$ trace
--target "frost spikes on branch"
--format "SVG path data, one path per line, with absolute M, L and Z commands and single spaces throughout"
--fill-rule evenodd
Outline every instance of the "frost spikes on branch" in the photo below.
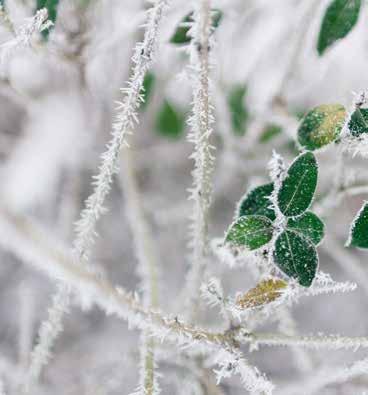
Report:
M 30 47 L 32 39 L 35 33 L 39 33 L 51 27 L 53 23 L 48 19 L 48 13 L 46 8 L 38 10 L 34 16 L 26 19 L 26 23 L 22 25 L 14 31 L 14 38 L 6 42 L 0 46 L 1 53 L 0 56 L 0 69 L 2 75 L 6 64 L 14 53 L 19 50 L 26 47 Z M 5 16 L 3 8 L 1 8 L 1 15 L 3 16 L 3 20 L 5 21 Z M 8 18 L 6 21 L 10 22 Z
M 134 65 L 132 75 L 128 83 L 128 87 L 120 90 L 126 95 L 122 102 L 118 104 L 117 108 L 118 112 L 112 127 L 112 137 L 107 146 L 107 150 L 101 156 L 102 162 L 99 168 L 99 174 L 95 176 L 93 182 L 94 190 L 87 200 L 85 209 L 82 211 L 81 218 L 76 225 L 76 231 L 77 235 L 74 244 L 77 259 L 87 262 L 89 257 L 90 251 L 96 236 L 96 224 L 101 215 L 107 210 L 103 206 L 106 197 L 110 190 L 114 175 L 118 170 L 118 160 L 121 148 L 127 145 L 126 137 L 130 134 L 138 120 L 136 111 L 143 100 L 141 94 L 144 77 L 150 67 L 154 57 L 160 23 L 167 0 L 156 0 L 148 11 L 148 20 L 145 26 L 145 32 L 143 42 L 136 45 L 135 51 L 132 58 Z
M 214 163 L 213 148 L 210 143 L 210 138 L 212 130 L 213 117 L 209 94 L 209 77 L 210 65 L 209 61 L 211 22 L 211 9 L 209 0 L 196 1 L 193 15 L 194 21 L 190 30 L 191 38 L 190 52 L 191 60 L 191 78 L 193 90 L 193 108 L 192 115 L 188 122 L 191 128 L 189 139 L 194 145 L 194 151 L 190 158 L 194 159 L 193 186 L 190 190 L 190 198 L 194 203 L 191 228 L 191 240 L 190 245 L 193 251 L 191 259 L 191 266 L 187 280 L 186 294 L 187 309 L 194 315 L 195 305 L 199 297 L 199 290 L 203 275 L 206 257 L 208 253 L 208 214 L 211 201 L 212 187 L 212 176 Z
M 221 369 L 215 371 L 217 378 L 217 383 L 220 383 L 223 378 L 229 378 L 234 374 L 238 374 L 245 389 L 253 394 L 261 394 L 268 395 L 273 393 L 274 386 L 266 377 L 259 372 L 257 368 L 250 366 L 246 360 L 242 356 L 240 352 L 232 352 L 221 350 L 217 356 L 217 362 L 220 368 Z
M 68 312 L 70 300 L 70 291 L 67 285 L 62 284 L 58 286 L 58 290 L 54 296 L 52 302 L 52 304 L 48 311 L 48 318 L 41 324 L 39 332 L 39 342 L 35 347 L 32 353 L 30 365 L 23 389 L 24 393 L 29 393 L 31 386 L 38 381 L 42 368 L 47 365 L 51 356 L 51 350 L 56 339 L 63 329 L 63 323 L 62 321 L 64 314 Z

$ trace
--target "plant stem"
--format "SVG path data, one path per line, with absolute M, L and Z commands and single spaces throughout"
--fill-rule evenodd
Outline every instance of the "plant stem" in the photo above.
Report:
M 191 45 L 191 67 L 193 71 L 192 81 L 193 89 L 193 113 L 189 121 L 191 128 L 189 139 L 194 145 L 194 151 L 190 158 L 194 158 L 193 183 L 190 197 L 194 202 L 191 230 L 191 246 L 193 250 L 190 270 L 188 274 L 185 292 L 187 310 L 191 320 L 196 316 L 198 305 L 199 291 L 205 268 L 205 263 L 208 252 L 208 217 L 212 191 L 212 178 L 214 157 L 211 152 L 213 147 L 210 145 L 211 125 L 213 121 L 209 95 L 209 61 L 211 18 L 210 0 L 202 0 L 197 2 L 194 13 L 194 21 L 191 31 L 192 36 Z

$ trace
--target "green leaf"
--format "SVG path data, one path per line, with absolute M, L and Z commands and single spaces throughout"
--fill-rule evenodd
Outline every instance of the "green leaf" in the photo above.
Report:
M 36 12 L 37 11 L 43 8 L 46 8 L 48 12 L 48 19 L 54 23 L 55 23 L 57 15 L 57 9 L 59 1 L 60 0 L 37 0 L 36 8 Z M 47 39 L 49 34 L 49 29 L 45 29 L 41 33 L 45 39 Z
M 153 73 L 149 72 L 147 72 L 144 78 L 142 92 L 141 92 L 143 100 L 144 100 L 141 104 L 141 109 L 144 110 L 147 106 L 149 100 L 151 96 L 155 82 L 155 77 Z
M 333 0 L 328 7 L 324 15 L 318 39 L 317 48 L 319 55 L 322 55 L 328 47 L 335 43 L 335 41 L 345 37 L 350 32 L 357 22 L 361 6 L 361 0 Z
M 287 224 L 287 228 L 293 230 L 298 233 L 310 240 L 314 245 L 318 245 L 323 238 L 324 234 L 324 223 L 320 220 L 318 216 L 311 212 L 307 212 L 302 215 L 298 217 L 294 218 L 289 218 Z
M 193 12 L 191 12 L 183 18 L 170 40 L 172 44 L 180 45 L 187 44 L 191 41 L 191 37 L 188 34 L 190 27 L 193 22 Z M 217 28 L 221 21 L 223 14 L 219 9 L 212 9 L 212 27 Z
M 357 108 L 352 115 L 348 126 L 351 134 L 356 137 L 357 137 L 362 134 L 368 133 L 368 109 L 361 109 Z
M 362 248 L 368 248 L 368 204 L 366 201 L 354 219 L 351 225 L 350 233 L 349 238 L 346 244 L 348 246 L 352 246 Z
M 245 132 L 246 123 L 248 118 L 248 113 L 245 107 L 244 103 L 244 99 L 246 92 L 246 87 L 244 86 L 238 85 L 233 87 L 229 94 L 228 99 L 228 104 L 230 112 L 231 117 L 232 129 L 236 135 L 243 136 Z
M 262 143 L 267 143 L 282 132 L 282 128 L 278 125 L 272 124 L 270 124 L 266 126 L 261 135 L 259 139 L 259 142 Z
M 248 192 L 240 201 L 237 210 L 237 218 L 246 215 L 261 215 L 267 217 L 272 221 L 275 220 L 275 211 L 271 208 L 270 209 L 271 203 L 269 199 L 274 189 L 273 183 L 269 183 L 257 187 Z
M 225 237 L 225 241 L 236 246 L 244 246 L 250 250 L 254 250 L 259 248 L 267 243 L 271 240 L 273 231 L 272 221 L 266 217 L 257 215 L 242 216 L 234 222 L 230 227 Z
M 344 123 L 346 116 L 345 108 L 339 104 L 331 104 L 327 105 L 321 105 L 309 111 L 303 119 L 298 131 L 298 140 L 301 146 L 302 146 L 309 150 L 315 150 L 335 141 L 338 138 Z
M 288 169 L 287 174 L 281 185 L 277 198 L 279 209 L 287 217 L 294 217 L 303 214 L 311 204 L 317 183 L 318 171 L 317 163 L 314 155 L 310 152 L 306 152 L 297 157 Z
M 261 306 L 270 303 L 274 301 L 282 295 L 282 291 L 286 288 L 287 284 L 285 281 L 277 278 L 270 278 L 272 279 L 263 280 L 254 287 L 244 294 L 237 298 L 236 304 L 242 309 L 252 308 Z
M 178 110 L 174 107 L 174 105 L 167 100 L 165 100 L 159 112 L 157 117 L 155 126 L 158 133 L 162 136 L 166 137 L 170 139 L 178 139 L 182 135 L 184 128 L 185 123 L 185 119 L 184 115 Z
M 315 276 L 318 264 L 318 256 L 314 245 L 307 239 L 295 232 L 290 230 L 286 230 L 280 234 L 276 240 L 275 247 L 273 255 L 276 265 L 287 275 L 298 280 L 299 284 L 306 287 L 310 286 Z

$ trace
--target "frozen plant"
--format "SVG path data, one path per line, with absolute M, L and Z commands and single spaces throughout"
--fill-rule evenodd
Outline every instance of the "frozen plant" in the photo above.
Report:
M 238 395 L 366 393 L 368 387 L 366 299 L 368 295 L 368 272 L 365 266 L 368 243 L 368 203 L 363 197 L 368 191 L 368 81 L 365 75 L 368 54 L 366 46 L 367 4 L 359 0 L 296 1 L 232 0 L 100 0 L 0 0 L 0 183 L 0 253 L 1 261 L 0 394 L 31 394 Z

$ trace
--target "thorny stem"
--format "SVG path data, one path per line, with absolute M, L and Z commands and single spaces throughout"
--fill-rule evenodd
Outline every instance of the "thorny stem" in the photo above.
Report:
M 136 252 L 139 264 L 138 271 L 141 278 L 143 290 L 144 306 L 148 308 L 158 308 L 158 274 L 157 272 L 158 268 L 153 237 L 145 217 L 134 171 L 133 155 L 131 150 L 125 149 L 122 156 L 122 169 L 120 175 L 126 202 L 126 211 L 133 236 Z M 142 394 L 147 395 L 152 395 L 158 392 L 155 376 L 155 366 L 154 341 L 150 336 L 150 332 L 146 330 L 142 332 L 141 349 L 141 380 Z
M 193 114 L 189 122 L 192 129 L 189 139 L 194 145 L 194 151 L 191 156 L 195 163 L 193 173 L 193 184 L 190 197 L 194 202 L 191 245 L 193 249 L 193 256 L 185 290 L 186 303 L 191 320 L 195 317 L 198 305 L 199 291 L 205 267 L 205 262 L 208 252 L 208 214 L 211 200 L 213 163 L 214 159 L 211 152 L 212 148 L 209 141 L 212 130 L 211 123 L 213 122 L 209 97 L 209 55 L 211 23 L 211 15 L 210 0 L 201 0 L 196 6 L 194 14 L 194 23 L 192 27 L 191 64 L 193 71 Z

